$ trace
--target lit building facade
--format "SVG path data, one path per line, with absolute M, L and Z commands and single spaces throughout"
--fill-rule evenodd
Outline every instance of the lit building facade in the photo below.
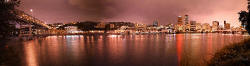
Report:
M 115 25 L 113 24 L 109 24 L 111 29 L 115 28 Z
M 190 31 L 196 31 L 196 21 L 190 21 Z
M 211 32 L 211 27 L 208 23 L 204 23 L 202 26 L 202 32 Z
M 80 31 L 76 26 L 67 26 L 69 27 L 65 27 L 67 33 L 82 33 L 84 31 Z
M 196 23 L 196 31 L 198 32 L 202 32 L 202 27 L 201 23 Z
M 178 16 L 178 25 L 183 25 L 183 20 L 182 16 Z
M 99 28 L 104 29 L 106 25 L 104 22 L 101 22 L 95 26 L 95 28 Z
M 224 29 L 227 30 L 231 28 L 230 23 L 227 23 L 225 20 L 224 23 Z
M 185 25 L 190 24 L 189 21 L 189 15 L 185 15 L 184 19 Z
M 212 31 L 214 32 L 218 30 L 219 28 L 219 21 L 213 21 L 212 26 Z

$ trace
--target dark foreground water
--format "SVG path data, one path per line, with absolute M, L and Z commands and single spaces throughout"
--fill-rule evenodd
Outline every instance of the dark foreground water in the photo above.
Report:
M 58 36 L 51 36 L 44 38 L 34 40 L 30 41 L 21 42 L 15 41 L 9 42 L 6 46 L 0 47 L 0 66 L 195 66 L 193 65 L 204 66 L 207 60 L 209 60 L 215 52 L 223 47 L 232 43 L 238 42 L 242 40 L 247 38 L 249 36 L 237 35 L 210 34 L 165 34 L 160 34 L 158 35 L 80 35 Z

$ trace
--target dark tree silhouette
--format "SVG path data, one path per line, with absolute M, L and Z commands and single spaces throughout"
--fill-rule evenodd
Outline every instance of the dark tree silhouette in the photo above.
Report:
M 239 17 L 240 15 L 239 19 L 242 24 L 243 28 L 244 26 L 247 31 L 249 35 L 250 33 L 250 15 L 249 17 L 250 13 L 249 14 L 250 10 L 250 0 L 248 0 L 248 13 L 247 11 L 243 11 L 239 12 Z
M 243 11 L 239 12 L 240 17 L 239 18 L 239 19 L 242 23 L 242 26 L 245 26 L 247 24 L 248 12 L 244 11 Z
M 245 11 L 243 11 L 239 12 L 240 17 L 239 18 L 239 19 L 243 27 L 245 27 L 249 34 L 250 34 L 249 31 L 250 33 L 250 29 L 248 24 L 249 22 L 249 13 Z
M 15 27 L 14 23 L 11 22 L 15 22 L 17 20 L 17 16 L 15 14 L 15 8 L 19 6 L 20 2 L 20 0 L 0 0 L 0 37 L 1 39 L 5 39 L 13 35 L 14 29 L 15 31 Z
M 84 21 L 86 22 L 80 22 L 76 24 L 77 27 L 83 31 L 96 30 L 98 30 L 94 27 L 100 22 L 88 21 Z

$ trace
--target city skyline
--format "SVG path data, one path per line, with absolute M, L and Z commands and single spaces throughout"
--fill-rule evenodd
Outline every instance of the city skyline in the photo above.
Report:
M 169 0 L 31 0 L 0 0 L 0 43 L 0 66 L 167 66 L 232 66 L 246 66 L 250 65 L 249 61 L 250 55 L 250 0 Z
M 243 0 L 238 1 L 232 0 L 219 0 L 221 1 L 211 0 L 202 1 L 196 0 L 191 0 L 195 2 L 183 2 L 179 0 L 175 1 L 170 0 L 166 1 L 161 0 L 153 1 L 148 0 L 146 1 L 140 1 L 142 0 L 136 1 L 129 0 L 123 1 L 112 1 L 106 0 L 102 1 L 94 0 L 88 1 L 84 0 L 80 1 L 74 0 L 65 0 L 61 1 L 57 0 L 49 1 L 51 0 L 41 0 L 35 1 L 27 0 L 23 0 L 22 4 L 19 8 L 30 14 L 30 9 L 33 9 L 33 15 L 39 19 L 43 20 L 47 23 L 58 23 L 58 22 L 62 23 L 76 21 L 102 21 L 106 22 L 113 21 L 126 21 L 138 23 L 150 24 L 156 19 L 158 19 L 160 24 L 164 24 L 177 23 L 176 20 L 177 21 L 176 17 L 182 15 L 189 14 L 190 16 L 190 21 L 194 20 L 195 21 L 203 23 L 207 23 L 211 24 L 213 20 L 214 21 L 219 21 L 221 24 L 225 20 L 230 23 L 234 26 L 236 26 L 240 25 L 238 18 L 238 14 L 237 13 L 242 10 L 246 10 L 247 5 L 247 1 Z M 90 3 L 86 5 L 79 5 L 85 3 Z M 126 4 L 124 4 L 120 3 L 122 2 Z M 174 4 L 169 4 L 170 2 Z M 231 5 L 234 4 L 236 5 Z

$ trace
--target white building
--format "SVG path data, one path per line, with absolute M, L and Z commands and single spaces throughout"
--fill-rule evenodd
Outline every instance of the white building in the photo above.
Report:
M 67 26 L 69 27 L 65 27 L 67 33 L 83 33 L 83 31 L 81 31 L 75 26 Z

